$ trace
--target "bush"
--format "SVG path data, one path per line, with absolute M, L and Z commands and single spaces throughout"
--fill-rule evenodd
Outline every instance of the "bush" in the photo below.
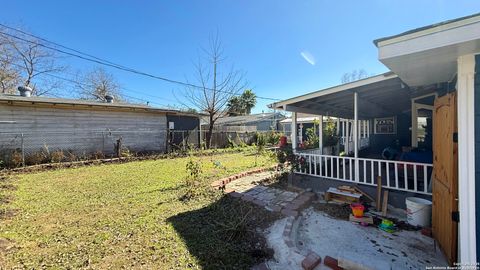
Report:
M 40 151 L 26 156 L 25 159 L 25 163 L 29 165 L 36 165 L 49 162 L 48 161 L 48 156 L 42 151 Z
M 306 165 L 305 159 L 302 157 L 297 156 L 293 153 L 293 149 L 289 146 L 285 146 L 278 149 L 276 157 L 277 157 L 277 161 L 282 164 L 290 165 L 291 166 L 291 170 L 295 170 L 297 169 L 304 168 Z
M 55 150 L 57 151 L 53 151 L 50 155 L 50 158 L 51 162 L 56 163 L 62 162 L 65 158 L 65 155 L 63 151 L 61 150 Z
M 187 177 L 185 181 L 186 189 L 185 193 L 179 198 L 184 201 L 190 200 L 198 197 L 204 193 L 204 188 L 201 187 L 200 182 L 202 175 L 202 171 L 201 162 L 192 158 L 186 163 L 186 169 Z
M 267 132 L 266 131 L 265 137 L 266 135 L 266 143 L 270 145 L 278 145 L 281 137 L 283 136 L 283 133 L 275 131 L 276 130 L 271 130 Z
M 261 152 L 265 149 L 266 143 L 266 136 L 261 133 L 258 133 L 257 131 L 256 138 L 257 138 L 256 143 L 257 149 L 260 153 Z

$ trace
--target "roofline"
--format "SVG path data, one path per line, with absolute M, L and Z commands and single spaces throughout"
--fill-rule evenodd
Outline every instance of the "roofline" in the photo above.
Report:
M 273 103 L 268 105 L 269 108 L 284 109 L 283 107 L 290 104 L 299 102 L 301 101 L 310 99 L 340 92 L 349 90 L 366 85 L 383 81 L 395 78 L 398 78 L 398 76 L 390 71 L 384 73 L 366 78 L 351 82 L 331 87 L 319 90 L 299 96 L 292 98 Z
M 131 109 L 133 110 L 160 113 L 180 115 L 199 117 L 203 114 L 197 114 L 179 111 L 180 110 L 174 110 L 158 108 L 146 106 L 138 106 L 126 104 L 116 103 L 106 103 L 84 102 L 75 102 L 76 100 L 72 99 L 71 101 L 63 100 L 34 100 L 36 99 L 29 100 L 29 98 L 19 98 L 17 97 L 9 98 L 9 96 L 4 96 L 0 95 L 0 102 L 3 102 L 11 104 L 16 103 L 28 104 L 33 105 L 37 104 L 50 105 L 54 106 L 58 104 L 59 105 L 63 105 L 75 107 L 93 107 L 109 109 Z
M 434 24 L 429 25 L 411 30 L 398 34 L 377 39 L 372 42 L 378 47 L 391 44 L 410 39 L 416 38 L 422 36 L 463 26 L 478 22 L 480 21 L 480 13 L 470 15 L 466 16 L 449 20 Z

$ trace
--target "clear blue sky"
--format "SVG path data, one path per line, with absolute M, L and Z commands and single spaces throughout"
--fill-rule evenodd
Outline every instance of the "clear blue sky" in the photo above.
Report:
M 208 1 L 59 1 L 34 1 L 16 0 L 3 2 L 0 22 L 11 25 L 20 25 L 35 34 L 82 51 L 134 68 L 173 79 L 182 80 L 193 77 L 193 63 L 198 59 L 199 48 L 208 44 L 209 35 L 219 31 L 229 61 L 237 68 L 245 71 L 250 85 L 258 95 L 283 99 L 291 97 L 338 84 L 343 73 L 362 68 L 370 74 L 378 74 L 387 70 L 377 59 L 377 51 L 371 40 L 430 24 L 480 12 L 480 1 L 417 1 L 406 0 L 398 1 L 381 0 L 369 1 L 308 1 L 252 0 L 232 1 L 228 0 Z M 128 94 L 164 104 L 175 104 L 175 98 L 172 92 L 182 90 L 179 86 L 110 69 L 123 86 L 164 98 L 154 98 L 137 93 Z M 73 69 L 87 69 L 93 65 L 76 59 L 65 58 Z M 254 112 L 262 112 L 270 101 L 259 100 Z M 307 52 L 316 59 L 314 66 L 302 57 L 301 52 Z

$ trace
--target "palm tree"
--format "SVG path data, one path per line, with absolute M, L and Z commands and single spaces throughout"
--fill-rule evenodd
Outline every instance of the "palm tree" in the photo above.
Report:
M 242 105 L 243 105 L 243 112 L 247 115 L 251 114 L 251 110 L 256 104 L 256 96 L 253 92 L 252 90 L 248 89 L 244 91 L 240 97 Z

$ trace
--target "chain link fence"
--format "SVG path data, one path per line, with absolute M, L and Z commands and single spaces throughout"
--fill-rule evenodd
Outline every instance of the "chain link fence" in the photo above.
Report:
M 173 130 L 161 132 L 155 131 L 111 131 L 55 132 L 15 133 L 0 133 L 0 167 L 16 167 L 46 163 L 96 159 L 131 155 L 154 154 L 162 154 L 167 152 L 182 151 L 201 148 L 205 148 L 208 132 L 195 130 Z M 268 144 L 276 144 L 281 133 L 270 131 L 241 132 L 221 131 L 214 131 L 211 136 L 211 148 L 222 148 L 246 145 L 251 145 L 257 141 L 258 134 L 264 134 Z

